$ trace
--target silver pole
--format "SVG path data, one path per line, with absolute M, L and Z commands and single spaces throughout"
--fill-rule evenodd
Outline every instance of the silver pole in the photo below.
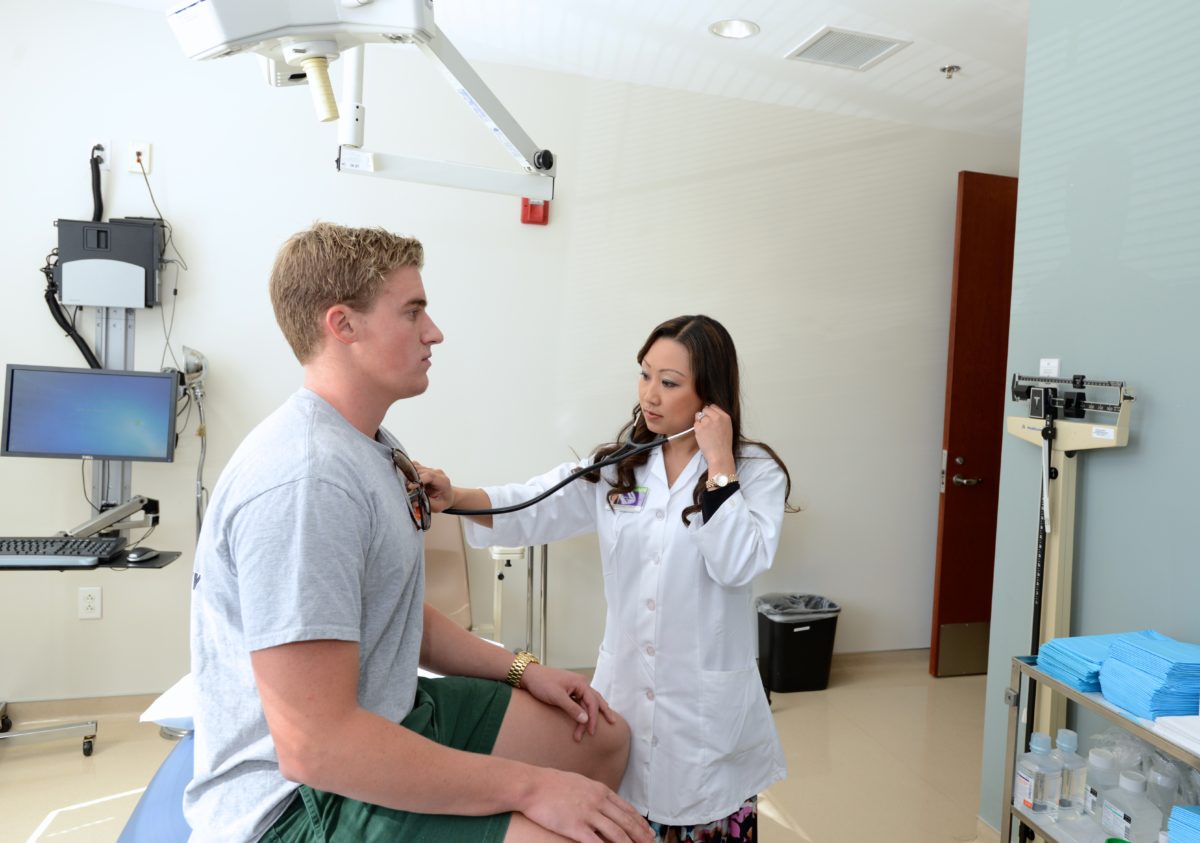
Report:
M 495 578 L 493 586 L 493 633 L 492 637 L 496 642 L 503 643 L 502 623 L 503 589 L 504 570 L 505 560 L 494 556 Z
M 534 546 L 529 546 L 526 551 L 527 571 L 526 616 L 526 633 L 524 651 L 532 652 L 533 646 L 534 584 L 534 562 L 535 550 Z
M 135 310 L 121 307 L 96 307 L 96 329 L 94 341 L 96 356 L 104 369 L 133 370 L 135 323 Z M 110 460 L 93 460 L 92 479 L 93 515 L 97 514 L 107 507 L 123 504 L 131 499 L 131 487 L 132 463 L 128 461 Z
M 541 548 L 540 617 L 540 643 L 538 655 L 543 664 L 547 663 L 547 598 L 548 592 L 547 583 L 548 561 L 548 545 L 543 544 Z

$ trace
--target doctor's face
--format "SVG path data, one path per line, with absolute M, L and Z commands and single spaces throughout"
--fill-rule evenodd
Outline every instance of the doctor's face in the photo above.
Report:
M 639 384 L 639 403 L 648 428 L 654 433 L 669 436 L 694 426 L 696 413 L 702 409 L 704 403 L 696 393 L 689 351 L 680 343 L 670 338 L 659 338 L 649 349 L 642 360 Z

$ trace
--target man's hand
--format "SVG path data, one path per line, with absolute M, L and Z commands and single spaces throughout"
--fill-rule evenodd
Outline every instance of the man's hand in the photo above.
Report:
M 546 768 L 537 768 L 544 775 L 536 782 L 528 804 L 521 807 L 521 813 L 540 826 L 579 843 L 596 843 L 597 839 L 613 843 L 648 843 L 656 838 L 646 821 L 635 808 L 603 784 L 578 774 Z
M 585 679 L 577 673 L 533 663 L 525 669 L 520 686 L 541 702 L 562 709 L 577 723 L 574 734 L 575 742 L 581 741 L 584 733 L 595 735 L 598 722 L 597 716 L 601 715 L 611 724 L 616 722 L 615 716 L 602 696 L 587 684 Z

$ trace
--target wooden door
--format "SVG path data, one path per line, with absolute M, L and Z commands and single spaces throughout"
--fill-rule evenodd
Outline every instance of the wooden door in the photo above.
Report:
M 934 676 L 986 673 L 994 560 L 999 471 L 1007 381 L 1006 364 L 1018 179 L 965 171 L 959 173 L 944 424 L 941 481 L 932 620 L 930 670 Z

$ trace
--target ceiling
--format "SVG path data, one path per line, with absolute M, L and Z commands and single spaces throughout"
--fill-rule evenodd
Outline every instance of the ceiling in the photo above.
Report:
M 508 64 L 787 106 L 980 134 L 1016 137 L 1020 129 L 1029 0 L 658 0 L 437 0 L 435 12 L 438 25 L 469 60 Z M 912 42 L 863 72 L 782 58 L 826 26 Z M 708 25 L 728 17 L 750 19 L 762 29 L 755 37 L 734 41 L 710 35 Z M 92 0 L 161 11 L 174 4 L 171 0 Z M 946 79 L 941 66 L 960 65 L 961 71 Z

